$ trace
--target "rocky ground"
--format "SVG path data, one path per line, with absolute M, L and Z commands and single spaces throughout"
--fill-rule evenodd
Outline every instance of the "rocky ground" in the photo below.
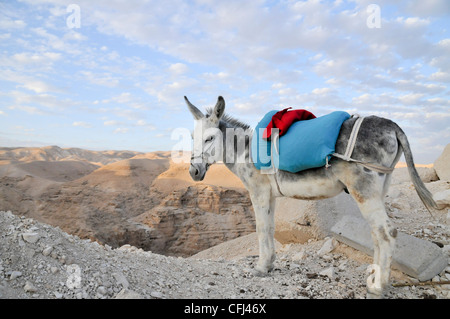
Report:
M 304 244 L 278 245 L 275 268 L 268 277 L 256 277 L 252 271 L 257 259 L 253 254 L 256 249 L 256 237 L 252 235 L 236 239 L 242 242 L 226 242 L 218 248 L 229 253 L 215 259 L 200 259 L 200 255 L 189 258 L 163 256 L 127 245 L 116 249 L 65 233 L 61 230 L 28 218 L 16 216 L 10 212 L 0 212 L 0 298 L 56 298 L 85 298 L 89 299 L 120 298 L 316 298 L 330 298 L 341 299 L 365 297 L 366 269 L 371 262 L 370 258 L 332 239 L 312 240 Z M 387 298 L 450 298 L 450 285 L 418 285 L 390 288 Z M 416 281 L 397 271 L 393 271 L 393 283 L 411 283 Z M 432 281 L 450 280 L 450 266 Z M 232 254 L 233 247 L 244 247 L 248 254 Z M 445 245 L 446 254 L 450 254 L 449 246 Z M 245 248 L 244 241 L 249 247 Z

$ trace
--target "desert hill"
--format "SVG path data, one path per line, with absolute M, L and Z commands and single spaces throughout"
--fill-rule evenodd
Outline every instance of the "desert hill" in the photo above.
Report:
M 66 149 L 52 146 L 40 148 L 0 148 L 0 210 L 8 210 L 59 227 L 69 233 L 115 247 L 127 244 L 164 254 L 187 256 L 229 239 L 254 231 L 253 213 L 249 199 L 239 180 L 222 165 L 215 165 L 203 183 L 194 183 L 188 174 L 188 164 L 171 162 L 170 152 L 143 153 L 124 151 L 91 151 L 73 148 Z

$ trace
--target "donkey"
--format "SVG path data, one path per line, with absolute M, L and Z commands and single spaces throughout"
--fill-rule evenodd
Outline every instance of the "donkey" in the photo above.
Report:
M 275 198 L 283 196 L 306 200 L 313 200 L 333 197 L 344 191 L 348 192 L 355 200 L 363 216 L 370 226 L 374 249 L 372 273 L 367 280 L 367 298 L 381 298 L 389 284 L 391 262 L 397 231 L 390 223 L 385 208 L 384 199 L 390 183 L 391 175 L 377 172 L 355 162 L 347 161 L 334 157 L 330 160 L 330 166 L 310 169 L 295 173 L 278 170 L 272 174 L 264 174 L 255 168 L 251 155 L 251 142 L 253 131 L 250 126 L 224 113 L 225 109 L 225 101 L 220 95 L 215 106 L 204 114 L 185 97 L 188 107 L 194 118 L 193 148 L 189 172 L 194 181 L 202 181 L 211 164 L 220 160 L 240 179 L 248 191 L 254 208 L 259 248 L 259 257 L 255 270 L 257 274 L 265 275 L 272 270 L 275 258 L 274 237 L 274 218 Z M 394 169 L 403 151 L 406 160 L 409 174 L 420 198 L 429 211 L 437 206 L 429 192 L 421 180 L 414 165 L 412 153 L 406 136 L 399 126 L 393 121 L 375 116 L 368 116 L 362 122 L 352 156 L 356 160 Z M 351 117 L 342 124 L 335 147 L 336 153 L 344 154 L 356 118 Z

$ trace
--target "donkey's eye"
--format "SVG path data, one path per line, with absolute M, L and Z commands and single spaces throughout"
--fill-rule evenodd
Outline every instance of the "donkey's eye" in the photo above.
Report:
M 210 142 L 214 140 L 214 136 L 210 136 L 204 141 L 206 142 Z

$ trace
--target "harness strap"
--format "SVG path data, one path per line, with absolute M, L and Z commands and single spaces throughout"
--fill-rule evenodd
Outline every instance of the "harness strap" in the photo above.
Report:
M 357 136 L 363 120 L 364 120 L 364 117 L 360 117 L 357 115 L 358 117 L 352 129 L 345 153 L 344 154 L 344 158 L 342 159 L 349 160 L 350 160 L 356 143 Z
M 278 193 L 282 196 L 284 197 L 285 196 L 281 191 L 278 181 L 277 176 L 277 171 L 278 171 L 275 167 L 275 163 L 273 159 L 273 155 L 272 148 L 271 149 L 271 163 L 273 170 L 273 174 L 274 178 Z M 277 154 L 278 157 L 279 155 L 279 132 L 278 130 L 274 130 L 273 134 L 273 147 L 275 150 Z M 277 143 L 278 140 L 278 145 Z
M 364 162 L 357 160 L 351 158 L 356 142 L 357 137 L 361 124 L 365 117 L 359 117 L 359 115 L 353 115 L 358 117 L 352 129 L 347 146 L 346 150 L 344 154 L 333 153 L 332 156 L 337 157 L 346 161 L 354 162 L 359 164 L 371 170 L 381 173 L 386 174 L 390 174 L 393 172 L 394 168 L 382 166 L 374 164 Z

